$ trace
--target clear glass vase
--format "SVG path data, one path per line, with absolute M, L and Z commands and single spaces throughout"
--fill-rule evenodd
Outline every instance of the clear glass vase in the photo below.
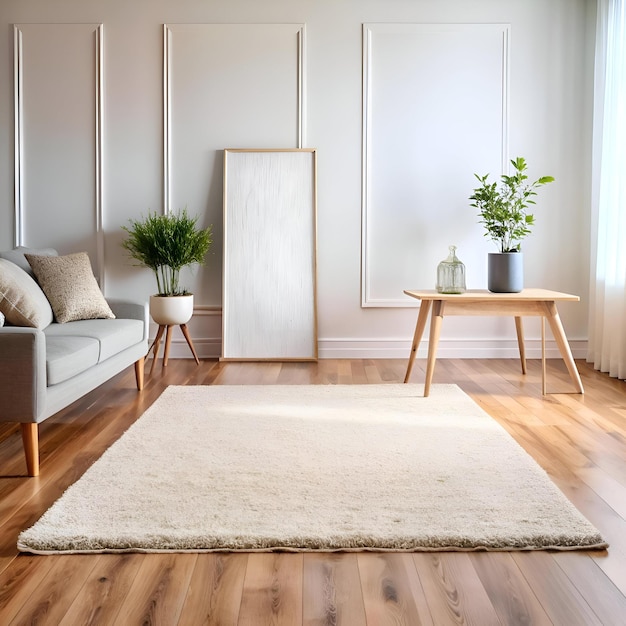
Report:
M 449 254 L 447 258 L 439 263 L 437 270 L 437 279 L 436 288 L 437 292 L 447 294 L 460 294 L 466 291 L 465 268 L 464 264 L 456 257 L 456 246 L 449 246 Z

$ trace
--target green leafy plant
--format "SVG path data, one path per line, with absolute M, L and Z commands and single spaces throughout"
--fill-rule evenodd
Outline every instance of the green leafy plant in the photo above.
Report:
M 510 160 L 516 172 L 512 175 L 502 175 L 499 189 L 496 182 L 491 183 L 487 180 L 489 175 L 480 176 L 474 173 L 481 185 L 473 190 L 473 194 L 469 199 L 473 201 L 470 206 L 478 209 L 481 218 L 480 222 L 485 226 L 486 231 L 485 236 L 494 241 L 498 247 L 500 252 L 519 252 L 521 248 L 521 240 L 531 233 L 531 228 L 534 224 L 534 215 L 528 212 L 529 205 L 535 205 L 536 188 L 554 181 L 553 176 L 544 176 L 531 183 L 525 182 L 529 179 L 525 172 L 527 165 L 525 159 L 521 157 Z
M 165 296 L 186 295 L 190 292 L 179 286 L 180 269 L 191 264 L 203 264 L 212 243 L 212 225 L 203 230 L 197 227 L 197 217 L 190 218 L 186 208 L 179 212 L 160 215 L 151 212 L 142 220 L 129 220 L 130 226 L 121 228 L 128 233 L 128 237 L 122 242 L 122 246 L 139 265 L 149 268 L 154 272 L 157 283 L 158 295 Z

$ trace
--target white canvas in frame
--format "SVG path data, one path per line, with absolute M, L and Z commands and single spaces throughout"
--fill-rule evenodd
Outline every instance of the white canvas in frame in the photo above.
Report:
M 483 242 L 482 230 L 467 200 L 475 184 L 473 172 L 499 174 L 506 170 L 507 158 L 509 25 L 504 24 L 364 24 L 363 31 L 362 307 L 409 307 L 417 305 L 402 293 L 404 289 L 434 288 L 437 263 L 447 256 L 448 245 L 455 245 L 469 271 L 484 264 L 484 251 L 476 242 Z
M 226 149 L 224 159 L 224 250 L 222 358 L 236 360 L 313 360 L 317 358 L 316 289 L 316 153 L 314 149 L 248 150 Z

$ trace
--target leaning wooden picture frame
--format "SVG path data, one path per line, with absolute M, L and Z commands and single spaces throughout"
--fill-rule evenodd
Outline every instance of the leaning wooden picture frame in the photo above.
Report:
M 297 360 L 308 361 L 317 359 L 316 248 L 316 149 L 225 149 L 224 154 L 224 231 L 222 325 L 222 360 Z

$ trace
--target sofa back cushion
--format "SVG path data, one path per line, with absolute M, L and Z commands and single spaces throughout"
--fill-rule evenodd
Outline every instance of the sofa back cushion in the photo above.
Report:
M 8 323 L 17 326 L 33 327 L 40 329 L 46 328 L 53 321 L 53 313 L 50 305 L 45 295 L 37 283 L 23 270 L 15 264 L 3 258 L 0 258 L 0 310 Z
M 56 250 L 52 248 L 43 248 L 37 249 L 23 246 L 19 246 L 11 250 L 5 251 L 0 251 L 0 257 L 12 262 L 29 274 L 32 278 L 34 275 L 32 269 L 25 256 L 25 254 L 31 254 L 41 256 L 55 256 L 58 254 Z

